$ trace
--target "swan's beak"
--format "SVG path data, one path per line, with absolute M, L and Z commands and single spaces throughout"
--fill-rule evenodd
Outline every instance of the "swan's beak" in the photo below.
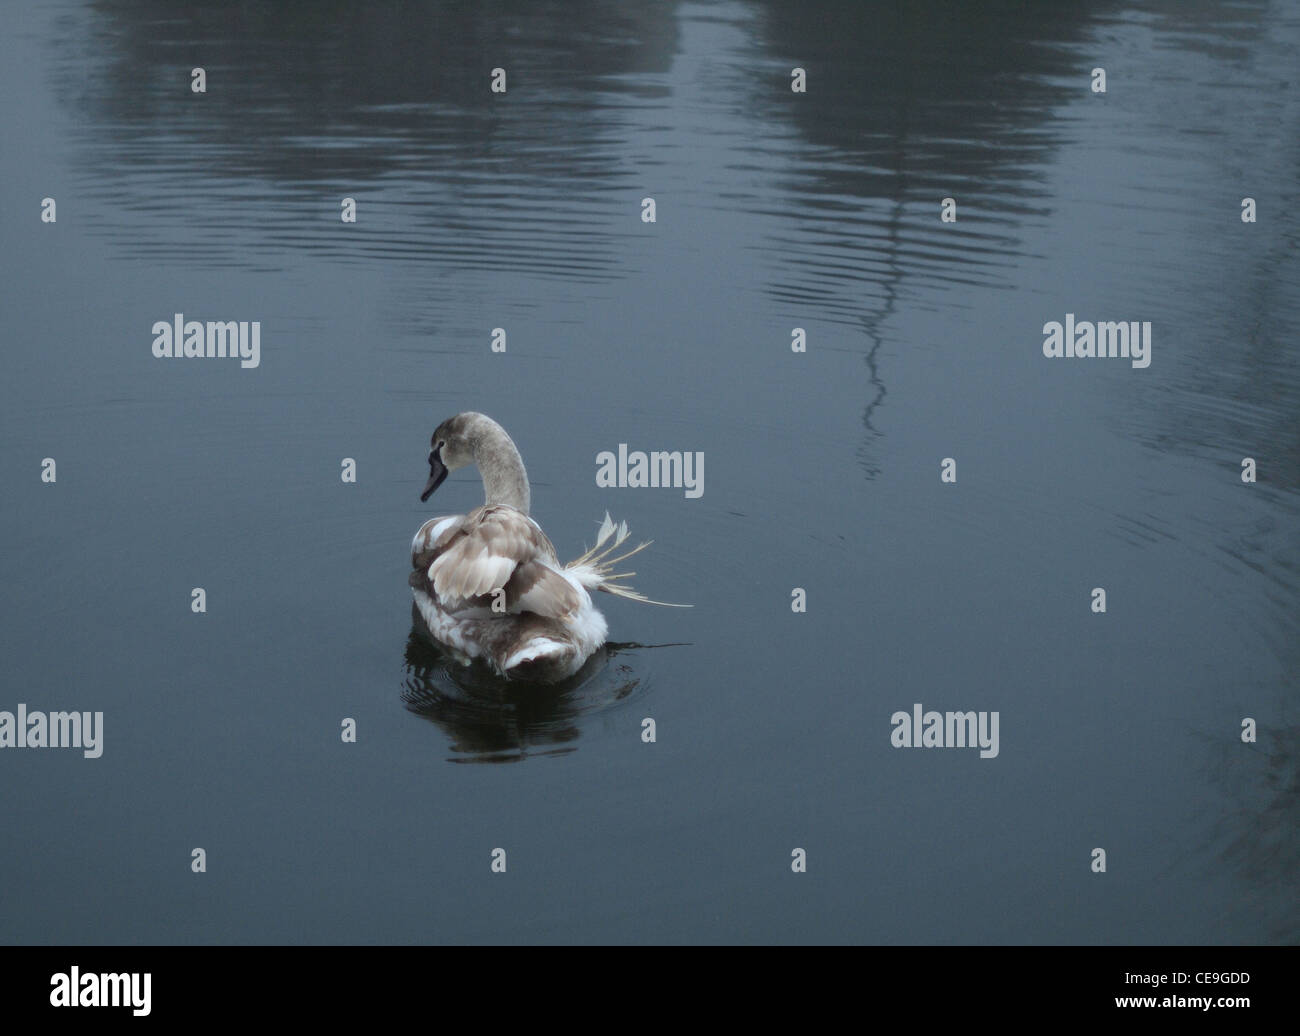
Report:
M 430 474 L 420 498 L 422 502 L 426 501 L 448 476 L 448 471 L 437 452 L 430 455 Z

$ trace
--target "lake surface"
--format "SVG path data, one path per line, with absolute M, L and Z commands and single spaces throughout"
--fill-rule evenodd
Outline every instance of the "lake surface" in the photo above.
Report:
M 8 12 L 0 49 L 0 222 L 6 369 L 0 383 L 4 709 L 103 711 L 103 756 L 67 749 L 0 751 L 2 940 L 11 943 L 507 942 L 1258 943 L 1300 939 L 1300 721 L 1295 684 L 1300 665 L 1299 10 L 1285 2 L 1022 4 L 715 3 L 183 5 L 57 1 Z M 412 629 L 409 539 L 424 519 L 481 503 L 477 474 L 464 469 L 421 506 L 429 434 L 441 419 L 471 408 L 496 416 L 518 442 L 533 482 L 533 512 L 565 558 L 582 553 L 607 510 L 655 544 L 635 560 L 639 590 L 692 611 L 601 599 L 613 643 L 573 687 L 525 695 L 443 661 Z M 154 358 L 152 326 L 179 313 L 198 321 L 260 321 L 260 361 Z M 914 707 L 999 713 L 999 751 L 893 747 L 891 716 Z M 1151 363 L 1043 356 L 1044 324 L 1081 320 L 1151 322 Z M 598 487 L 595 455 L 619 448 L 703 452 L 704 490 Z

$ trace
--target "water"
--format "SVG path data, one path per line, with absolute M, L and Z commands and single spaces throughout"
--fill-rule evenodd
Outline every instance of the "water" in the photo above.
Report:
M 47 3 L 10 16 L 0 50 L 5 377 L 0 385 L 5 689 L 0 708 L 103 710 L 103 758 L 67 751 L 2 752 L 4 942 L 1295 942 L 1300 831 L 1298 367 L 1296 10 L 1285 3 L 1117 3 L 1076 6 L 589 2 L 579 5 L 218 5 Z M 534 513 L 565 556 L 579 554 L 607 509 L 656 543 L 638 560 L 636 586 L 691 612 L 602 600 L 614 643 L 572 685 L 529 697 L 447 666 L 413 635 L 406 578 L 430 431 L 465 408 L 494 414 L 518 442 L 533 481 Z M 1000 754 L 891 748 L 890 716 L 915 704 L 1000 712 Z M 151 325 L 180 311 L 190 320 L 261 320 L 261 364 L 153 358 Z M 619 446 L 705 453 L 705 494 L 596 487 L 595 454 Z M 1152 364 L 1042 357 L 1043 323 L 1081 319 L 1152 321 Z M 464 470 L 429 502 L 438 513 L 469 510 L 482 491 Z M 1241 483 L 1241 458 L 1257 459 L 1259 483 Z M 958 484 L 940 483 L 942 458 L 958 461 Z M 507 94 L 487 89 L 495 66 L 507 68 Z M 57 199 L 57 224 L 38 220 L 43 197 Z M 807 69 L 808 93 L 790 92 L 793 66 Z M 1244 196 L 1257 198 L 1259 222 L 1240 222 Z M 1257 744 L 1238 739 L 1245 716 L 1260 724 Z M 207 614 L 190 612 L 191 588 L 207 590 Z M 1093 67 L 1107 69 L 1107 94 L 1088 89 Z M 1090 873 L 1092 848 L 1107 849 L 1107 873 Z M 508 330 L 507 353 L 490 352 L 492 328 Z M 207 70 L 206 95 L 188 89 L 195 65 Z M 339 221 L 342 198 L 356 198 L 358 222 Z M 488 868 L 495 847 L 508 850 L 507 875 Z

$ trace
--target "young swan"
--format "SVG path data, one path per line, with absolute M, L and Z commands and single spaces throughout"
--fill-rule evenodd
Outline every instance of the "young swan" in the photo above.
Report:
M 635 573 L 613 573 L 613 566 L 650 545 L 648 541 L 617 557 L 609 557 L 628 537 L 626 521 L 616 526 L 606 513 L 595 546 L 570 564 L 561 566 L 552 543 L 529 514 L 530 489 L 522 459 L 513 441 L 497 422 L 478 412 L 463 412 L 441 423 L 431 438 L 430 473 L 420 499 L 425 502 L 451 472 L 474 463 L 482 476 L 486 498 L 484 505 L 465 515 L 435 518 L 425 522 L 413 539 L 411 586 L 417 609 L 434 637 L 464 661 L 481 657 L 503 676 L 554 682 L 574 674 L 607 637 L 607 624 L 587 592 L 594 589 L 658 605 L 619 581 Z

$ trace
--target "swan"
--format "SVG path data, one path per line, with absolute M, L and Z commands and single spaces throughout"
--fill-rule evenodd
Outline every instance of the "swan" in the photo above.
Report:
M 416 606 L 431 635 L 464 663 L 481 658 L 503 677 L 555 682 L 571 675 L 606 641 L 607 624 L 588 591 L 598 590 L 646 603 L 657 604 L 620 581 L 635 573 L 614 573 L 613 566 L 651 545 L 647 541 L 617 557 L 610 556 L 628 537 L 627 522 L 615 523 L 606 512 L 595 546 L 567 565 L 562 565 L 549 538 L 530 514 L 530 487 L 520 452 L 501 424 L 480 412 L 463 412 L 442 422 L 431 436 L 430 474 L 419 499 L 425 503 L 451 472 L 473 464 L 480 470 L 486 502 L 468 514 L 431 518 L 420 527 L 412 542 L 412 571 L 409 581 Z

